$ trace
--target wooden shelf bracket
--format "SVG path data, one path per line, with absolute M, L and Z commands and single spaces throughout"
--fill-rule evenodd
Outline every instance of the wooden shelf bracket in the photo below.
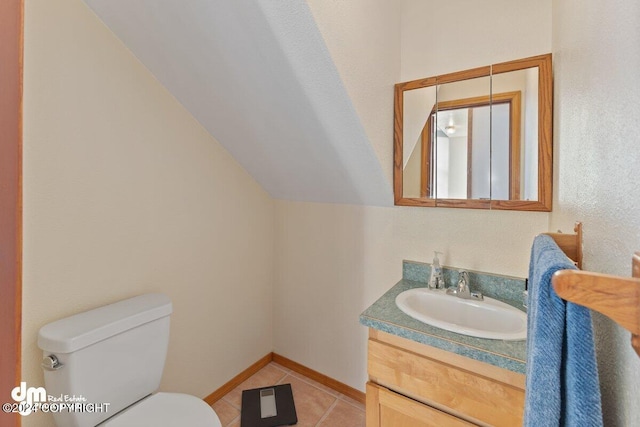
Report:
M 636 252 L 632 258 L 632 277 L 628 278 L 577 270 L 564 270 L 556 272 L 552 279 L 552 284 L 558 296 L 566 300 L 589 308 L 603 314 L 631 332 L 631 344 L 640 358 L 640 252 Z M 576 235 L 559 233 L 548 233 L 568 256 L 581 268 L 582 264 L 582 230 L 581 223 L 576 223 Z

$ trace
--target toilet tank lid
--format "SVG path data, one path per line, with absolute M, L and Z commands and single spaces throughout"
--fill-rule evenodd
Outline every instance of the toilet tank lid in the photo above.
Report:
M 42 350 L 54 353 L 70 353 L 125 331 L 172 314 L 172 303 L 168 296 L 158 293 L 150 293 L 131 298 L 77 314 L 49 323 L 41 328 L 38 335 L 38 345 Z

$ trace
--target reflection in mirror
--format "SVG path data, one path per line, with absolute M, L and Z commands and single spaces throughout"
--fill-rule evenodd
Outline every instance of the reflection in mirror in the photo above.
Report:
M 535 57 L 400 84 L 396 85 L 395 123 L 394 186 L 396 204 L 409 205 L 549 211 L 551 207 L 551 55 Z
M 492 95 L 442 102 L 438 102 L 436 144 L 432 144 L 438 152 L 437 172 L 431 169 L 429 176 L 437 175 L 437 191 L 429 195 L 433 197 L 460 199 L 491 199 L 510 200 L 519 198 L 520 160 L 521 92 L 509 92 Z M 443 150 L 441 146 L 445 147 L 445 162 L 441 159 Z
M 407 113 L 403 117 L 403 167 L 404 171 L 403 192 L 404 197 L 413 198 L 426 197 L 421 182 L 424 171 L 429 164 L 425 150 L 428 129 L 426 129 L 429 118 L 433 112 L 436 100 L 436 86 L 431 86 L 409 91 L 404 95 L 404 109 Z
M 491 80 L 488 76 L 437 85 L 437 106 L 435 114 L 436 130 L 435 135 L 434 154 L 436 159 L 435 170 L 429 174 L 435 178 L 434 190 L 430 196 L 434 198 L 447 199 L 489 199 L 491 190 L 490 173 L 490 117 L 489 112 L 490 104 Z
M 492 198 L 503 200 L 538 200 L 538 195 L 538 67 L 533 67 L 525 69 L 492 75 L 493 92 L 517 92 L 521 94 L 518 107 L 520 118 L 518 129 L 522 131 L 511 138 L 520 140 L 513 144 L 510 158 L 495 159 L 505 166 L 508 162 L 520 166 L 511 174 L 512 189 L 508 197 L 504 197 L 504 193 L 492 194 Z M 496 113 L 494 108 L 493 119 L 496 120 Z M 493 103 L 497 102 L 494 95 Z

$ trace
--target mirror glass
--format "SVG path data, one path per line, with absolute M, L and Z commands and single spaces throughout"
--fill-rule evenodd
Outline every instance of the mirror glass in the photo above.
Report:
M 431 197 L 442 199 L 478 199 L 489 200 L 491 195 L 490 169 L 491 139 L 490 113 L 491 105 L 491 78 L 488 76 L 437 85 L 438 98 L 434 118 L 436 124 L 434 149 L 435 167 L 432 173 L 435 183 Z
M 403 168 L 404 172 L 403 187 L 403 196 L 410 198 L 427 197 L 425 174 L 429 171 L 430 161 L 425 150 L 429 149 L 430 139 L 429 119 L 434 112 L 436 101 L 436 86 L 431 86 L 408 91 L 404 96 L 404 109 L 407 113 L 403 117 Z
M 394 185 L 396 204 L 403 205 L 549 211 L 551 207 L 551 55 L 544 55 L 400 84 L 396 85 L 395 124 Z
M 538 66 L 525 69 L 492 75 L 492 85 L 494 93 L 516 95 L 511 102 L 511 146 L 501 146 L 496 149 L 500 153 L 509 153 L 508 157 L 503 155 L 495 160 L 499 166 L 500 170 L 510 170 L 510 175 L 506 177 L 502 175 L 496 178 L 510 180 L 511 184 L 507 193 L 502 185 L 491 197 L 501 200 L 523 200 L 538 201 Z M 492 101 L 493 108 L 492 123 L 494 127 L 494 137 L 491 141 L 499 144 L 495 129 L 501 129 L 497 123 L 503 116 L 497 112 L 495 107 L 500 100 L 494 95 Z

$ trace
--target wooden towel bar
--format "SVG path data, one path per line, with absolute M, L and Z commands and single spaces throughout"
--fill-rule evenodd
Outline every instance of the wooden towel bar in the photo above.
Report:
M 556 272 L 552 279 L 553 288 L 561 298 L 597 311 L 607 316 L 631 332 L 631 340 L 632 346 L 640 358 L 640 252 L 636 252 L 632 258 L 632 278 L 628 278 L 577 270 L 565 270 Z M 577 223 L 575 229 L 576 234 L 548 233 L 556 242 L 561 249 L 577 264 L 578 268 L 582 268 L 582 223 Z

